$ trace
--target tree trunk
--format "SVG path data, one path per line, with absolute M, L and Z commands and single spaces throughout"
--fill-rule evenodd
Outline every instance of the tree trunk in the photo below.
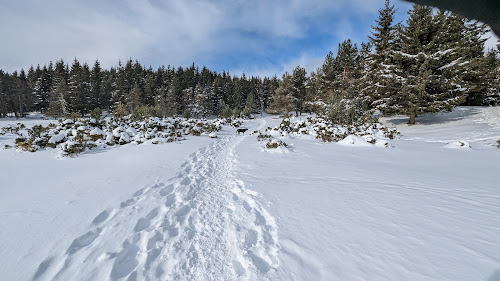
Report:
M 413 113 L 411 114 L 410 115 L 410 119 L 409 117 L 408 125 L 414 125 L 415 123 L 416 115 L 417 114 Z

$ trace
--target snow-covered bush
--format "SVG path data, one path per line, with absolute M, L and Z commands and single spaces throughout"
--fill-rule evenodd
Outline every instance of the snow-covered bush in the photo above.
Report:
M 270 139 L 266 144 L 266 148 L 271 149 L 275 149 L 279 147 L 285 147 L 285 149 L 288 145 L 284 142 L 282 140 Z
M 258 134 L 257 139 L 258 141 L 271 140 L 272 138 L 272 136 L 271 135 L 266 133 L 267 134 L 261 134 L 263 133 L 259 131 L 259 136 Z
M 326 118 L 310 116 L 305 120 L 295 117 L 285 117 L 279 125 L 273 128 L 267 128 L 264 133 L 259 132 L 257 139 L 262 140 L 276 138 L 296 137 L 300 136 L 309 135 L 317 138 L 324 142 L 338 142 L 345 139 L 348 135 L 353 135 L 358 137 L 362 137 L 364 142 L 377 146 L 390 147 L 388 140 L 396 138 L 399 133 L 395 128 L 388 128 L 380 123 L 372 122 L 367 122 L 356 125 L 346 125 L 336 124 Z
M 222 120 L 198 120 L 178 118 L 166 118 L 150 117 L 150 118 L 139 120 L 134 120 L 127 118 L 122 118 L 118 119 L 112 118 L 99 121 L 95 118 L 85 119 L 80 119 L 76 122 L 72 119 L 61 120 L 58 125 L 50 124 L 46 127 L 40 125 L 36 125 L 25 131 L 21 132 L 16 140 L 16 147 L 23 150 L 33 152 L 39 149 L 50 148 L 60 149 L 64 155 L 71 156 L 75 156 L 83 152 L 88 149 L 96 148 L 105 148 L 109 146 L 121 145 L 125 145 L 129 143 L 140 144 L 147 142 L 149 139 L 154 144 L 167 143 L 183 139 L 185 135 L 190 135 L 199 136 L 214 133 L 220 131 L 225 122 Z M 11 126 L 1 129 L 6 132 L 12 130 L 18 132 L 21 130 L 21 126 Z

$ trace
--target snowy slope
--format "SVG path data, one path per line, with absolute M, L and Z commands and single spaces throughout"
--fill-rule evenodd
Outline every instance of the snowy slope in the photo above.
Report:
M 391 141 L 392 148 L 369 146 L 348 146 L 332 143 L 322 143 L 310 136 L 286 136 L 281 139 L 291 146 L 274 150 L 263 149 L 251 131 L 279 124 L 281 120 L 271 116 L 249 121 L 244 125 L 250 129 L 245 136 L 238 136 L 232 128 L 225 127 L 217 138 L 193 137 L 179 144 L 124 146 L 94 154 L 84 154 L 77 158 L 56 159 L 54 151 L 50 150 L 33 153 L 0 150 L 0 238 L 0 275 L 2 280 L 479 280 L 500 281 L 500 194 L 498 171 L 500 160 L 500 150 L 492 145 L 500 138 L 500 108 L 458 108 L 456 112 L 419 117 L 417 125 L 409 127 L 398 117 L 382 120 L 387 124 L 396 124 L 402 133 L 400 139 Z M 460 141 L 469 142 L 469 149 L 450 149 L 445 145 Z

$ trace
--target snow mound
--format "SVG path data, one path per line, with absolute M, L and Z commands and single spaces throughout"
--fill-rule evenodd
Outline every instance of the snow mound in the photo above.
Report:
M 392 147 L 392 146 L 389 141 L 382 139 L 377 139 L 375 142 L 375 146 L 378 147 Z
M 449 148 L 467 149 L 470 149 L 471 147 L 469 143 L 470 142 L 464 141 L 455 141 L 457 142 L 452 142 L 445 145 L 444 147 Z
M 346 146 L 369 147 L 372 146 L 370 143 L 366 142 L 365 138 L 354 135 L 348 135 L 347 137 L 342 140 L 338 142 L 338 144 Z
M 63 142 L 65 139 L 65 135 L 63 134 L 57 134 L 59 135 L 55 135 L 50 138 L 48 142 L 52 144 L 55 144 Z
M 95 129 L 91 130 L 89 134 L 92 135 L 101 136 L 105 135 L 104 131 L 99 128 L 93 128 Z
M 126 133 L 131 137 L 135 136 L 137 134 L 137 130 L 135 128 L 131 127 L 130 127 L 126 129 Z
M 217 138 L 217 134 L 214 132 L 213 132 L 209 134 L 209 137 L 212 138 Z

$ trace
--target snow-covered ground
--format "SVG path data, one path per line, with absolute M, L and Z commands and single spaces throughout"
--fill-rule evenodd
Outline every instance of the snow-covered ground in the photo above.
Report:
M 282 121 L 271 116 L 248 121 L 244 124 L 250 130 L 244 135 L 237 135 L 234 128 L 226 127 L 214 139 L 207 136 L 191 137 L 179 143 L 126 145 L 84 154 L 76 158 L 58 158 L 56 150 L 50 149 L 33 153 L 0 149 L 0 280 L 455 280 L 500 281 L 500 186 L 499 182 L 500 150 L 494 146 L 500 138 L 500 108 L 460 107 L 453 112 L 419 117 L 415 126 L 407 126 L 405 116 L 382 119 L 386 125 L 396 125 L 401 132 L 399 139 L 391 140 L 388 148 L 361 143 L 354 137 L 342 144 L 321 142 L 310 135 L 288 135 L 281 138 L 289 147 L 267 150 L 250 132 L 276 126 Z M 13 135 L 0 136 L 0 143 L 11 143 Z M 0 120 L 0 127 L 17 120 Z

